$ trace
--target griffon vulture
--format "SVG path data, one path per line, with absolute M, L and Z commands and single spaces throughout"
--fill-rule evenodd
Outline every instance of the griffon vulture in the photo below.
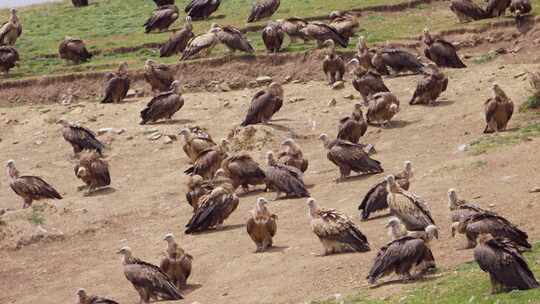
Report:
M 209 56 L 212 50 L 219 41 L 216 34 L 221 29 L 215 24 L 213 24 L 210 30 L 206 33 L 198 35 L 191 39 L 182 54 L 181 60 L 186 60 L 197 54 L 205 49 L 206 54 L 204 55 Z
M 226 46 L 231 53 L 238 51 L 249 53 L 253 53 L 255 51 L 249 41 L 242 32 L 236 28 L 232 26 L 223 26 L 225 27 L 218 26 L 217 29 L 218 29 L 215 33 L 219 42 Z
M 194 36 L 193 30 L 192 21 L 191 17 L 187 16 L 185 24 L 183 28 L 179 31 L 171 35 L 168 41 L 160 47 L 160 57 L 169 57 L 179 53 L 182 53 L 186 48 L 189 42 Z
M 374 69 L 374 67 L 372 63 L 372 57 L 373 55 L 368 47 L 364 36 L 360 36 L 358 40 L 356 53 L 353 59 L 357 59 L 358 60 L 358 64 L 366 70 Z
M 186 200 L 195 211 L 198 207 L 200 198 L 205 195 L 209 193 L 213 190 L 213 186 L 211 182 L 205 181 L 200 175 L 194 175 L 189 177 L 187 184 Z
M 249 189 L 249 185 L 257 186 L 255 185 L 265 184 L 266 174 L 260 167 L 258 163 L 254 161 L 250 155 L 246 153 L 239 153 L 241 154 L 232 155 L 226 158 L 222 163 L 222 168 L 227 176 L 232 180 L 232 185 L 235 190 L 241 185 L 246 193 Z
M 283 104 L 284 96 L 283 87 L 278 83 L 274 82 L 269 85 L 268 89 L 257 92 L 253 98 L 245 118 L 241 125 L 242 126 L 246 126 L 259 123 L 266 124 L 270 121 L 274 114 L 280 110 Z
M 388 229 L 388 235 L 394 240 L 407 236 L 421 239 L 428 243 L 435 238 L 439 239 L 438 238 L 438 227 L 434 225 L 430 225 L 426 227 L 424 231 L 408 231 L 399 218 L 393 216 L 384 227 Z
M 423 76 L 418 82 L 414 93 L 409 103 L 411 105 L 421 104 L 432 105 L 436 105 L 438 98 L 442 92 L 446 91 L 448 84 L 448 79 L 440 69 L 434 64 L 429 64 L 424 71 Z
M 183 150 L 193 164 L 205 150 L 206 151 L 216 146 L 216 143 L 212 139 L 212 138 L 206 135 L 202 135 L 196 132 L 193 132 L 189 129 L 185 128 L 180 131 L 179 135 L 182 136 L 184 141 Z
M 119 304 L 119 303 L 113 300 L 98 296 L 92 296 L 88 295 L 85 289 L 81 288 L 79 289 L 78 289 L 76 294 L 78 298 L 78 303 L 76 304 Z
M 166 5 L 157 7 L 153 12 L 151 17 L 147 19 L 147 20 L 144 24 L 145 29 L 145 33 L 149 33 L 155 30 L 162 32 L 168 29 L 179 17 L 179 10 L 177 6 L 173 4 L 174 5 Z
M 440 67 L 455 68 L 466 68 L 466 66 L 458 56 L 456 47 L 451 43 L 445 40 L 440 38 L 434 39 L 429 32 L 429 30 L 425 27 L 423 35 L 423 43 L 425 44 L 424 55 L 438 66 Z
M 392 70 L 397 74 L 404 72 L 410 72 L 416 74 L 423 72 L 424 65 L 420 62 L 416 56 L 404 50 L 386 47 L 377 49 L 375 54 L 372 58 L 372 64 L 377 70 L 381 74 L 385 75 L 389 75 L 388 66 Z
M 88 6 L 88 0 L 72 0 L 72 4 L 76 7 L 79 7 Z
M 180 92 L 180 81 L 174 81 L 171 85 L 170 91 L 161 93 L 153 98 L 140 113 L 141 119 L 140 125 L 143 125 L 149 122 L 155 122 L 161 119 L 171 119 L 174 114 L 182 108 L 184 104 L 184 100 Z
M 169 5 L 173 5 L 175 4 L 175 0 L 153 0 L 158 7 L 160 6 Z
M 85 150 L 93 150 L 97 151 L 99 155 L 103 155 L 104 146 L 96 137 L 95 133 L 89 129 L 73 123 L 70 123 L 64 120 L 59 120 L 58 123 L 63 126 L 62 134 L 64 139 L 71 144 L 75 155 Z
M 80 179 L 87 185 L 83 187 L 79 187 L 79 190 L 86 188 L 88 189 L 87 195 L 99 188 L 109 186 L 111 182 L 108 163 L 100 158 L 97 152 L 92 150 L 86 150 L 80 153 L 79 163 L 74 167 L 76 177 Z
M 486 0 L 487 4 L 488 2 L 486 9 L 485 7 L 486 15 L 489 17 L 497 17 L 504 16 L 506 12 L 506 9 L 510 6 L 511 2 L 511 0 Z
M 6 77 L 9 73 L 9 70 L 16 66 L 19 63 L 17 63 L 20 59 L 18 51 L 13 47 L 9 46 L 0 46 L 0 70 Z
M 396 96 L 389 92 L 380 92 L 370 96 L 368 103 L 368 109 L 366 115 L 366 119 L 368 124 L 374 125 L 389 126 L 391 123 L 391 119 L 399 112 L 400 108 L 400 103 Z
M 316 40 L 318 48 L 322 47 L 324 42 L 328 40 L 333 40 L 335 44 L 339 45 L 345 49 L 348 45 L 349 40 L 345 37 L 340 34 L 335 28 L 327 24 L 319 22 L 310 22 L 304 27 L 300 30 L 303 34 L 311 39 Z
M 391 92 L 385 84 L 382 77 L 376 70 L 372 69 L 368 69 L 364 68 L 359 59 L 354 58 L 347 64 L 350 66 L 354 66 L 351 72 L 353 76 L 352 84 L 356 91 L 360 93 L 363 99 L 365 104 L 367 105 L 371 95 L 382 92 Z
M 302 151 L 298 144 L 293 140 L 293 139 L 289 138 L 284 140 L 281 144 L 283 148 L 278 154 L 278 162 L 288 166 L 291 166 L 296 168 L 303 172 L 306 172 L 309 164 L 307 159 L 304 158 Z
M 277 192 L 275 200 L 281 199 L 281 193 L 285 193 L 285 198 L 293 198 L 308 197 L 309 193 L 305 186 L 303 179 L 303 173 L 298 169 L 294 167 L 280 164 L 275 160 L 273 152 L 269 151 L 267 154 L 267 169 L 265 173 L 267 189 L 273 190 Z
M 165 235 L 164 239 L 167 243 L 166 256 L 161 261 L 160 266 L 161 270 L 165 273 L 178 290 L 184 290 L 187 286 L 187 280 L 191 274 L 193 257 L 185 252 L 176 242 L 173 234 L 169 233 Z
M 335 28 L 341 35 L 347 39 L 349 39 L 357 32 L 359 27 L 359 23 L 356 16 L 352 14 L 345 12 L 337 11 L 333 11 L 335 12 L 331 12 L 329 16 L 331 20 L 329 25 Z
M 490 213 L 490 211 L 485 210 L 473 203 L 470 203 L 464 200 L 459 199 L 455 189 L 448 189 L 448 203 L 451 214 L 450 219 L 452 223 L 451 228 L 451 233 L 453 238 L 458 230 L 460 222 L 465 220 L 471 216 L 477 213 Z M 473 245 L 468 244 L 468 247 L 472 248 Z
M 247 20 L 247 24 L 248 23 L 256 22 L 262 19 L 272 16 L 278 9 L 280 5 L 280 0 L 259 0 L 254 2 L 252 7 L 251 12 Z
M 200 20 L 209 18 L 215 11 L 217 11 L 221 3 L 221 0 L 192 0 L 184 9 L 185 13 L 189 16 L 194 20 Z
M 515 15 L 516 19 L 518 20 L 523 16 L 531 12 L 532 10 L 531 0 L 512 0 L 509 8 L 511 13 Z
M 0 46 L 3 45 L 13 46 L 22 33 L 22 25 L 19 20 L 17 14 L 17 9 L 10 9 L 10 16 L 9 20 L 0 27 Z
M 339 121 L 337 138 L 343 140 L 348 141 L 354 143 L 358 143 L 360 138 L 366 133 L 368 126 L 364 119 L 362 109 L 362 105 L 355 102 L 353 111 L 351 115 L 343 118 Z
M 219 146 L 215 146 L 209 147 L 205 150 L 198 154 L 198 156 L 194 163 L 191 167 L 184 171 L 185 174 L 192 175 L 200 175 L 203 179 L 208 180 L 212 179 L 216 171 L 220 168 L 223 161 L 228 155 L 227 154 L 228 150 L 227 146 L 228 142 L 223 138 Z
M 290 37 L 291 43 L 296 43 L 297 39 L 301 39 L 305 43 L 311 38 L 300 30 L 309 25 L 307 21 L 298 17 L 291 17 L 286 19 L 281 19 L 275 20 L 280 26 L 283 31 Z
M 262 38 L 266 48 L 269 53 L 277 53 L 280 51 L 283 44 L 284 36 L 285 34 L 281 26 L 276 22 L 269 22 L 262 32 Z
M 342 81 L 344 75 L 346 70 L 344 61 L 342 57 L 336 54 L 335 49 L 335 44 L 333 40 L 326 40 L 323 45 L 328 47 L 327 53 L 323 61 L 323 71 L 330 85 L 334 84 L 337 81 Z
M 460 23 L 470 22 L 470 21 L 483 19 L 488 17 L 486 11 L 471 0 L 452 0 L 450 6 L 451 11 L 456 15 Z
M 89 53 L 83 40 L 79 39 L 80 38 L 65 37 L 65 39 L 60 43 L 59 48 L 59 56 L 63 59 L 72 62 L 76 64 L 87 61 L 94 56 L 90 53 Z
M 130 88 L 130 81 L 127 68 L 127 63 L 123 62 L 119 67 L 117 73 L 108 73 L 106 78 L 107 80 L 105 87 L 105 95 L 101 102 L 102 103 L 117 103 L 122 101 L 126 96 Z
M 175 79 L 174 78 L 175 73 L 174 69 L 164 64 L 159 64 L 153 60 L 149 59 L 145 61 L 144 70 L 144 77 L 147 83 L 149 83 L 153 92 L 164 92 L 170 90 L 172 84 Z
M 494 96 L 488 99 L 484 104 L 484 110 L 485 114 L 486 126 L 483 133 L 492 133 L 506 130 L 507 125 L 513 114 L 514 109 L 514 105 L 512 101 L 500 87 L 498 84 L 493 84 L 493 88 Z
M 246 228 L 250 237 L 256 245 L 256 253 L 263 252 L 267 249 L 273 246 L 273 237 L 275 236 L 277 229 L 277 215 L 273 214 L 268 210 L 267 205 L 268 201 L 263 198 L 258 198 L 254 209 L 250 211 L 249 217 L 246 223 Z

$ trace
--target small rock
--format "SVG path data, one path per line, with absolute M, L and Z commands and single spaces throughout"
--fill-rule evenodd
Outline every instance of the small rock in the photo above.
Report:
M 99 129 L 97 133 L 99 134 L 97 135 L 102 135 L 106 133 L 110 133 L 113 132 L 113 128 L 103 128 Z
M 342 81 L 337 81 L 332 84 L 332 89 L 337 90 L 343 89 L 345 87 L 345 83 Z
M 302 81 L 298 79 L 294 80 L 290 83 L 295 84 L 300 84 Z
M 40 110 L 40 113 L 44 113 L 43 114 L 47 113 L 51 111 L 50 109 L 44 109 Z
M 126 98 L 131 98 L 136 97 L 137 93 L 137 91 L 133 89 L 132 89 L 128 90 L 128 91 L 126 95 Z
M 220 84 L 219 86 L 220 90 L 224 92 L 228 92 L 231 91 L 231 88 L 229 84 L 225 82 L 225 83 Z
M 155 133 L 154 133 L 147 137 L 149 140 L 154 141 L 160 139 L 162 136 L 162 134 L 158 132 L 157 132 Z
M 489 204 L 488 206 L 489 208 L 493 208 L 497 205 L 493 204 Z
M 333 107 L 337 105 L 337 101 L 334 97 L 328 104 L 329 107 Z
M 223 107 L 228 108 L 231 106 L 229 101 L 226 101 L 223 103 Z
M 112 131 L 118 135 L 120 135 L 126 132 L 126 129 L 122 128 L 120 129 L 114 129 L 116 130 Z
M 164 144 L 172 144 L 173 140 L 171 137 L 167 136 L 165 136 L 164 139 Z
M 257 81 L 251 81 L 248 83 L 248 87 L 253 88 L 257 87 L 258 85 Z
M 292 97 L 289 101 L 290 103 L 294 103 L 306 100 L 305 98 L 301 97 Z
M 147 134 L 152 134 L 158 132 L 159 132 L 159 130 L 154 128 L 151 128 L 147 129 L 143 129 L 142 133 L 146 135 Z
M 537 187 L 533 188 L 530 190 L 529 189 L 529 193 L 535 193 L 540 192 L 540 187 Z
M 286 76 L 284 80 L 286 81 L 284 82 L 290 82 L 292 80 L 292 76 L 288 75 L 289 76 Z
M 271 83 L 273 79 L 271 78 L 273 77 L 267 76 L 261 76 L 257 78 L 256 79 L 257 84 L 262 85 Z
M 36 140 L 34 144 L 39 146 L 40 145 L 44 144 L 43 143 L 43 141 L 41 140 L 37 140 L 37 142 Z
M 460 152 L 464 152 L 468 150 L 468 146 L 467 144 L 463 144 L 459 146 L 458 147 L 458 151 Z
M 133 136 L 130 136 L 126 137 L 126 140 L 133 140 L 134 139 Z
M 355 96 L 353 94 L 349 94 L 349 95 L 344 96 L 345 99 L 354 100 Z
M 19 144 L 19 141 L 13 141 L 12 144 L 15 145 Z
M 329 113 L 329 110 L 323 110 L 320 112 L 325 113 Z
M 97 120 L 97 116 L 91 116 L 87 117 L 88 122 L 96 122 Z

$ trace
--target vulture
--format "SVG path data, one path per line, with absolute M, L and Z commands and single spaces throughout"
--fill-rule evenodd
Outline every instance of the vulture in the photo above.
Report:
M 346 12 L 335 11 L 330 13 L 329 17 L 330 17 L 331 21 L 329 25 L 335 28 L 337 32 L 347 39 L 349 39 L 358 31 L 359 27 L 359 23 L 356 16 Z
M 79 7 L 88 6 L 88 0 L 72 0 L 72 4 L 76 7 Z
M 246 223 L 246 228 L 250 237 L 256 246 L 256 253 L 264 252 L 265 251 L 273 246 L 273 237 L 275 236 L 277 229 L 277 215 L 271 213 L 267 207 L 268 201 L 263 198 L 258 198 L 254 209 L 250 213 Z
M 195 211 L 198 207 L 200 198 L 209 193 L 213 190 L 213 186 L 211 182 L 204 181 L 202 177 L 198 175 L 194 175 L 189 177 L 187 184 L 186 200 Z
M 232 26 L 225 26 L 223 27 L 217 26 L 216 36 L 219 42 L 226 46 L 231 53 L 238 51 L 249 53 L 253 53 L 255 51 L 249 41 L 242 32 L 236 28 Z
M 206 33 L 198 35 L 191 39 L 182 54 L 181 60 L 186 60 L 192 57 L 200 52 L 204 50 L 206 51 L 206 56 L 209 56 L 212 50 L 219 41 L 216 34 L 221 29 L 215 24 L 213 24 L 210 30 Z
M 415 276 L 420 276 L 428 270 L 435 268 L 435 262 L 433 254 L 428 244 L 423 239 L 409 236 L 405 236 L 392 241 L 381 248 L 377 255 L 367 278 L 370 284 L 374 284 L 381 278 L 394 272 L 405 280 L 412 280 L 411 270 L 414 268 L 418 270 L 418 274 Z
M 389 75 L 388 66 L 392 70 L 397 74 L 404 72 L 410 72 L 416 74 L 421 73 L 424 67 L 424 65 L 420 62 L 416 56 L 404 50 L 386 47 L 377 49 L 375 54 L 372 58 L 372 65 L 376 68 L 378 72 L 384 75 Z
M 512 101 L 508 97 L 498 84 L 493 84 L 494 97 L 488 99 L 484 104 L 484 110 L 485 114 L 486 126 L 483 133 L 492 133 L 506 130 L 507 125 L 513 114 L 514 109 L 514 105 Z
M 174 5 L 175 3 L 175 1 L 173 0 L 153 0 L 158 7 L 160 6 L 169 5 Z
M 82 288 L 78 289 L 78 290 L 76 294 L 78 298 L 78 303 L 76 304 L 119 304 L 119 303 L 113 300 L 102 297 L 96 296 L 92 296 L 88 295 L 85 289 Z
M 201 176 L 204 180 L 208 180 L 212 179 L 215 173 L 221 166 L 223 160 L 228 156 L 227 153 L 228 149 L 227 146 L 228 142 L 223 138 L 219 146 L 211 146 L 199 153 L 194 163 L 191 167 L 184 171 L 185 174 L 192 175 L 197 175 Z
M 143 125 L 149 122 L 155 122 L 161 119 L 171 119 L 174 114 L 182 108 L 184 104 L 184 100 L 180 92 L 181 90 L 179 81 L 174 81 L 171 85 L 170 91 L 161 93 L 153 98 L 140 113 L 141 119 L 143 120 L 139 123 Z
M 317 45 L 319 48 L 322 47 L 324 42 L 328 40 L 333 40 L 335 44 L 339 45 L 345 49 L 348 45 L 349 39 L 343 36 L 333 27 L 327 24 L 320 22 L 310 22 L 300 30 L 305 36 L 317 41 Z
M 362 211 L 361 214 L 361 218 L 364 222 L 369 218 L 370 214 L 376 212 L 387 209 L 388 207 L 388 198 L 387 181 L 383 180 L 382 182 L 378 183 L 371 188 L 367 193 L 360 204 L 358 209 Z M 412 161 L 405 161 L 405 167 L 403 171 L 395 175 L 395 179 L 399 186 L 404 190 L 409 190 L 410 184 L 410 180 L 413 176 L 412 165 Z
M 127 65 L 124 61 L 119 67 L 117 73 L 108 73 L 105 88 L 105 95 L 101 102 L 102 103 L 117 103 L 122 101 L 126 96 L 130 88 L 130 80 L 128 74 Z
M 509 8 L 510 4 L 511 4 L 511 0 L 486 0 L 487 4 L 487 6 L 485 10 L 487 17 L 497 17 L 504 16 L 506 12 L 506 9 Z
M 185 8 L 184 12 L 194 20 L 201 20 L 209 18 L 215 11 L 217 11 L 221 3 L 221 0 L 191 0 L 189 4 Z
M 435 225 L 435 223 L 428 207 L 424 200 L 413 193 L 410 192 L 401 188 L 393 175 L 391 175 L 386 177 L 388 197 L 387 199 L 388 205 L 392 214 L 401 220 L 401 221 L 409 231 L 424 231 L 430 225 Z
M 7 76 L 9 72 L 9 70 L 16 66 L 19 63 L 17 63 L 20 59 L 18 51 L 13 47 L 9 46 L 0 46 L 0 70 L 3 74 Z
M 101 156 L 105 147 L 103 143 L 102 143 L 96 138 L 96 134 L 90 130 L 86 128 L 76 124 L 68 122 L 64 120 L 59 120 L 58 123 L 63 126 L 62 134 L 65 140 L 70 143 L 73 149 L 75 156 L 84 150 L 95 150 Z
M 418 238 L 423 240 L 428 244 L 432 239 L 437 238 L 438 240 L 438 228 L 434 225 L 430 225 L 426 227 L 424 231 L 408 231 L 399 219 L 393 216 L 384 227 L 388 229 L 388 233 L 392 240 L 396 240 L 406 236 Z
M 456 15 L 460 23 L 470 22 L 470 21 L 483 19 L 488 17 L 486 11 L 471 0 L 452 0 L 450 6 L 451 11 Z
M 440 69 L 434 64 L 429 64 L 422 74 L 424 75 L 418 82 L 415 91 L 409 103 L 411 105 L 422 104 L 431 105 L 435 105 L 439 96 L 442 92 L 446 91 L 448 84 L 448 79 Z
M 365 41 L 365 37 L 364 36 L 360 36 L 358 40 L 357 47 L 357 51 L 353 59 L 357 59 L 359 65 L 365 69 L 366 70 L 374 69 L 374 66 L 372 64 L 372 54 Z M 349 64 L 351 63 L 350 61 Z
M 295 167 L 284 165 L 279 163 L 275 160 L 273 152 L 269 151 L 267 154 L 267 163 L 268 167 L 265 173 L 267 189 L 273 190 L 277 192 L 275 200 L 281 199 L 281 193 L 285 193 L 285 198 L 294 198 L 309 197 L 309 193 L 305 186 L 303 179 L 303 173 Z
M 24 200 L 23 209 L 31 207 L 33 200 L 52 199 L 62 199 L 62 196 L 49 184 L 39 177 L 31 176 L 20 176 L 19 172 L 16 168 L 13 160 L 9 160 L 6 164 L 6 170 L 11 189 Z
M 183 28 L 179 31 L 172 34 L 168 41 L 160 47 L 160 57 L 169 57 L 182 52 L 186 49 L 188 43 L 194 36 L 192 22 L 192 20 L 190 16 L 186 17 L 186 22 Z
M 239 199 L 234 192 L 234 188 L 231 182 L 226 182 L 215 188 L 209 193 L 202 196 L 199 200 L 199 206 L 194 212 L 186 227 L 185 233 L 190 234 L 208 230 L 212 228 L 218 229 L 222 227 L 223 223 L 236 209 L 239 203 Z M 215 176 L 220 176 L 226 173 L 222 170 L 218 170 Z
M 509 8 L 511 13 L 515 15 L 518 20 L 524 15 L 529 14 L 532 10 L 532 8 L 530 0 L 512 0 Z
M 280 5 L 280 0 L 259 0 L 254 2 L 252 7 L 251 12 L 247 20 L 247 24 L 248 23 L 256 22 L 265 18 L 271 17 L 278 9 Z
M 333 209 L 319 209 L 314 198 L 308 198 L 307 202 L 311 221 L 311 226 L 312 230 L 322 243 L 324 250 L 322 254 L 324 256 L 337 253 L 350 252 L 366 252 L 371 250 L 367 238 L 353 221 L 346 216 Z
M 352 81 L 353 86 L 361 95 L 363 99 L 365 104 L 367 105 L 371 95 L 382 92 L 391 92 L 385 84 L 381 75 L 375 70 L 371 68 L 367 69 L 361 64 L 359 59 L 354 58 L 347 64 L 350 66 L 354 66 L 353 70 L 351 73 L 354 77 Z
M 296 168 L 303 172 L 303 173 L 307 171 L 309 165 L 308 160 L 303 157 L 302 149 L 298 145 L 293 139 L 289 138 L 284 140 L 281 144 L 283 148 L 278 154 L 278 162 L 282 164 Z
M 147 20 L 144 24 L 145 29 L 145 33 L 149 33 L 152 31 L 157 30 L 160 32 L 167 30 L 179 17 L 179 10 L 177 6 L 173 4 L 174 5 L 166 5 L 157 7 L 153 12 L 151 17 L 147 19 Z
M 110 185 L 111 181 L 108 163 L 104 160 L 100 159 L 100 157 L 96 151 L 90 150 L 86 150 L 80 153 L 79 163 L 74 167 L 76 177 L 80 179 L 85 183 L 85 187 L 79 187 L 80 190 L 87 188 L 88 190 L 87 195 L 99 188 L 106 187 Z
M 232 185 L 235 190 L 241 185 L 246 193 L 249 189 L 249 185 L 257 186 L 255 185 L 265 184 L 266 174 L 260 167 L 258 163 L 254 161 L 250 155 L 246 153 L 239 153 L 241 154 L 232 155 L 226 158 L 222 163 L 222 168 L 226 176 L 232 180 Z
M 17 14 L 17 9 L 10 9 L 10 16 L 9 20 L 0 27 L 0 46 L 3 45 L 13 46 L 22 33 L 22 25 L 19 20 Z
M 122 255 L 122 262 L 124 269 L 124 274 L 127 280 L 130 281 L 134 288 L 139 294 L 141 304 L 149 304 L 151 299 L 178 300 L 183 299 L 183 296 L 170 279 L 158 266 L 145 262 L 137 258 L 133 257 L 131 249 L 128 247 L 122 247 L 117 253 Z
M 89 53 L 83 40 L 79 39 L 80 38 L 65 37 L 65 39 L 60 43 L 59 48 L 59 55 L 62 59 L 73 62 L 73 63 L 78 64 L 82 62 L 85 62 L 92 58 L 93 54 Z
M 166 256 L 161 260 L 160 267 L 162 271 L 166 274 L 170 280 L 178 290 L 184 290 L 187 286 L 187 280 L 191 274 L 193 257 L 185 252 L 176 242 L 173 234 L 169 233 L 165 235 L 164 239 L 167 243 Z
M 193 132 L 189 129 L 185 128 L 180 131 L 179 135 L 183 137 L 184 143 L 183 150 L 190 160 L 191 162 L 195 163 L 201 154 L 206 151 L 215 147 L 216 145 L 212 138 L 208 136 L 195 132 Z
M 425 27 L 423 35 L 423 43 L 425 44 L 424 55 L 429 59 L 435 63 L 438 67 L 457 68 L 466 68 L 466 66 L 458 56 L 456 47 L 451 43 L 441 38 L 435 39 L 430 35 L 429 30 Z
M 338 139 L 331 141 L 326 134 L 321 134 L 319 138 L 323 143 L 325 148 L 328 150 L 327 157 L 332 163 L 339 167 L 340 173 L 340 177 L 335 181 L 338 182 L 343 181 L 349 176 L 352 171 L 362 174 L 376 174 L 381 173 L 384 171 L 379 161 L 370 158 L 364 150 L 364 147 L 361 145 Z
M 153 92 L 162 92 L 170 90 L 172 84 L 174 80 L 175 72 L 172 68 L 164 64 L 159 64 L 153 60 L 149 59 L 145 61 L 144 70 L 144 76 L 145 80 L 149 83 Z
M 342 81 L 344 75 L 346 70 L 344 61 L 342 57 L 336 54 L 335 49 L 335 44 L 333 40 L 328 40 L 323 43 L 328 47 L 327 53 L 323 61 L 323 70 L 327 78 L 329 85 L 333 84 L 337 81 Z
M 298 17 L 291 17 L 286 19 L 281 19 L 275 20 L 280 26 L 283 31 L 290 37 L 291 43 L 295 43 L 297 39 L 301 39 L 305 43 L 310 39 L 308 35 L 300 31 L 308 25 L 307 21 Z
M 358 143 L 360 138 L 366 133 L 368 126 L 364 119 L 361 104 L 355 103 L 353 111 L 350 116 L 342 118 L 339 122 L 337 138 L 341 140 L 348 141 L 354 143 Z
M 370 96 L 368 103 L 368 109 L 366 115 L 367 123 L 373 125 L 378 124 L 382 126 L 389 126 L 393 117 L 399 112 L 400 108 L 400 103 L 396 96 L 389 92 L 380 92 Z
M 283 104 L 284 96 L 283 87 L 278 83 L 274 82 L 269 85 L 268 89 L 257 92 L 252 100 L 246 116 L 244 120 L 241 124 L 241 126 L 245 126 L 262 123 L 262 124 L 266 124 L 270 121 L 274 114 L 280 110 Z
M 488 213 L 492 212 L 481 208 L 474 203 L 470 203 L 464 200 L 459 199 L 455 189 L 448 189 L 448 196 L 449 208 L 451 212 L 451 216 L 450 218 L 452 223 L 451 230 L 452 237 L 454 237 L 457 230 L 458 230 L 460 222 L 475 214 L 480 213 Z M 475 244 L 468 244 L 466 248 L 473 248 Z
M 493 238 L 486 234 L 480 236 L 480 240 L 479 244 L 474 251 L 474 258 L 482 271 L 489 273 L 491 284 L 492 294 L 514 290 L 527 290 L 540 287 L 540 285 L 528 265 L 526 260 L 515 247 L 511 241 L 503 238 Z
M 285 33 L 280 25 L 276 22 L 269 22 L 262 32 L 262 38 L 266 48 L 269 53 L 278 53 L 281 49 L 283 42 Z

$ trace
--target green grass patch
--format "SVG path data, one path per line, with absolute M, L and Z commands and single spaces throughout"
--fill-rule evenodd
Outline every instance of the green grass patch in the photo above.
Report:
M 522 112 L 526 112 L 526 111 L 540 108 L 540 97 L 538 96 L 533 95 L 528 98 L 527 101 L 520 105 L 519 111 Z
M 489 52 L 489 53 L 482 55 L 473 59 L 473 62 L 476 64 L 484 64 L 489 62 L 492 61 L 497 58 L 498 54 L 495 52 Z
M 493 149 L 505 146 L 514 145 L 528 140 L 533 137 L 537 137 L 540 136 L 540 122 L 534 122 L 536 123 L 531 123 L 527 126 L 514 131 L 500 132 L 502 133 L 486 135 L 476 140 L 471 143 L 471 152 L 475 155 L 483 154 Z
M 43 225 L 45 222 L 45 215 L 44 217 L 45 206 L 43 205 L 32 205 L 31 209 L 33 210 L 28 218 L 28 221 L 32 224 L 37 226 L 39 225 Z

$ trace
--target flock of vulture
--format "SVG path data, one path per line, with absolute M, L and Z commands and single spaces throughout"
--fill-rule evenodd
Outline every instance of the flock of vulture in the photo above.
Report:
M 337 121 L 337 136 L 319 135 L 328 158 L 339 170 L 338 182 L 348 179 L 352 172 L 362 175 L 380 174 L 384 172 L 382 163 L 371 156 L 375 153 L 373 146 L 360 143 L 369 126 L 386 127 L 400 110 L 400 102 L 384 83 L 383 76 L 404 73 L 421 74 L 416 90 L 408 103 L 436 106 L 439 95 L 450 85 L 441 68 L 466 68 L 452 43 L 432 36 L 427 28 L 423 33 L 424 55 L 431 63 L 426 65 L 416 56 L 404 50 L 388 47 L 369 49 L 364 38 L 359 37 L 356 55 L 347 63 L 335 50 L 336 45 L 347 46 L 359 25 L 353 15 L 332 12 L 333 25 L 292 18 L 271 22 L 263 29 L 263 38 L 270 53 L 280 51 L 285 33 L 293 40 L 316 40 L 326 53 L 321 67 L 330 84 L 343 80 L 346 71 L 350 71 L 354 88 L 360 93 L 363 102 L 354 104 L 351 114 Z M 184 172 L 188 177 L 186 199 L 193 209 L 192 217 L 185 227 L 185 234 L 195 234 L 212 229 L 219 229 L 240 204 L 239 192 L 248 192 L 259 185 L 276 194 L 275 199 L 305 198 L 311 221 L 311 228 L 322 244 L 324 255 L 346 252 L 366 252 L 371 250 L 368 238 L 350 218 L 336 210 L 320 208 L 303 181 L 309 166 L 298 143 L 292 139 L 285 139 L 279 152 L 268 151 L 265 166 L 261 166 L 246 152 L 232 153 L 229 140 L 225 139 L 216 142 L 207 131 L 199 127 L 181 129 L 183 149 L 191 165 Z M 392 216 L 387 225 L 391 241 L 380 249 L 367 276 L 369 283 L 374 284 L 384 276 L 395 273 L 405 280 L 416 279 L 437 268 L 430 244 L 438 238 L 438 228 L 426 201 L 410 190 L 413 173 L 412 162 L 406 161 L 402 172 L 387 176 L 369 190 L 359 205 L 362 220 L 367 221 L 372 213 L 388 210 Z M 493 292 L 540 287 L 521 252 L 531 249 L 527 234 L 503 216 L 457 197 L 456 190 L 450 189 L 448 195 L 452 234 L 464 234 L 467 240 L 466 248 L 474 248 L 474 257 L 482 269 L 490 275 Z M 139 294 L 141 303 L 148 303 L 152 300 L 182 300 L 192 268 L 192 257 L 177 244 L 173 235 L 169 233 L 165 237 L 167 255 L 158 266 L 136 258 L 129 247 L 120 248 L 125 275 Z M 175 34 L 160 50 L 163 56 L 181 53 L 184 60 L 220 42 L 233 51 L 253 52 L 253 48 L 238 29 L 213 24 L 208 33 L 196 36 L 191 31 L 191 20 L 206 19 L 219 8 L 220 0 L 193 0 L 186 8 L 186 26 Z M 105 147 L 90 129 L 61 119 L 63 138 L 71 145 L 77 160 L 74 173 L 84 184 L 79 190 L 87 189 L 87 194 L 110 185 L 109 163 L 103 159 Z M 155 95 L 140 113 L 140 125 L 171 118 L 184 104 L 179 83 L 172 68 L 147 59 L 144 70 L 146 80 Z M 256 93 L 239 128 L 257 124 L 267 124 L 284 105 L 284 88 L 280 83 L 275 82 Z M 20 174 L 12 159 L 5 166 L 12 190 L 24 200 L 23 208 L 29 208 L 35 200 L 63 198 L 55 188 L 39 177 Z M 268 209 L 268 200 L 262 197 L 257 200 L 245 227 L 256 247 L 256 252 L 263 252 L 273 246 L 273 238 L 277 231 L 277 216 Z M 493 84 L 493 96 L 485 102 L 485 133 L 504 131 L 513 113 L 513 103 L 498 84 Z M 465 17 L 476 19 L 476 12 L 483 12 L 483 16 L 500 15 L 508 6 L 524 14 L 523 0 L 509 0 L 504 9 L 490 0 L 487 9 L 476 7 L 470 0 L 453 0 L 451 7 L 461 20 Z M 127 64 L 122 64 L 117 71 L 107 74 L 103 104 L 123 101 L 130 86 Z M 167 29 L 178 17 L 179 13 L 173 1 L 156 1 L 159 6 L 145 25 L 147 31 Z M 6 49 L 16 51 L 13 46 L 22 31 L 16 12 L 12 9 L 10 21 L 0 29 L 0 61 L 5 68 Z M 92 56 L 79 38 L 67 38 L 60 44 L 61 57 L 77 62 L 88 60 Z M 253 22 L 270 16 L 279 8 L 279 0 L 263 0 L 255 4 L 247 22 Z M 112 300 L 89 295 L 81 288 L 77 293 L 80 304 L 118 303 Z M 72 1 L 77 6 L 87 5 L 87 1 Z

